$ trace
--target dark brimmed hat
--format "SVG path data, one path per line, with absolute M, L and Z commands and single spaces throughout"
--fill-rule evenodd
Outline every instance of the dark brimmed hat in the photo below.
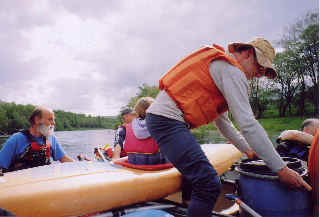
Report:
M 129 108 L 125 108 L 121 110 L 120 113 L 121 116 L 128 115 L 126 114 L 131 114 L 133 112 L 132 109 Z

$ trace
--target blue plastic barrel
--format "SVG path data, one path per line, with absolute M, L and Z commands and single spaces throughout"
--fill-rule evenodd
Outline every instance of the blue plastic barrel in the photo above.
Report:
M 174 217 L 174 216 L 164 211 L 160 210 L 145 210 L 141 211 L 137 211 L 123 216 L 121 217 Z
M 262 160 L 257 161 L 243 162 L 236 170 L 240 172 L 240 176 L 238 186 L 239 195 L 242 201 L 243 201 L 263 217 L 312 217 L 312 210 L 311 193 L 303 189 L 291 189 L 279 181 L 277 176 L 270 171 Z M 305 171 L 302 166 L 300 160 L 293 158 L 285 158 L 285 162 L 290 165 L 294 169 L 301 174 Z M 251 216 L 242 209 L 241 216 L 244 217 Z

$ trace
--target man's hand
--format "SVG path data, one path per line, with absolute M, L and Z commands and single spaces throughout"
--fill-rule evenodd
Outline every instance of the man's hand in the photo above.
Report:
M 251 149 L 249 150 L 245 153 L 249 159 L 253 159 L 258 157 L 256 153 L 257 152 L 255 152 Z
M 287 168 L 289 167 L 285 167 L 279 171 L 277 175 L 278 175 L 281 182 L 285 183 L 291 187 L 294 188 L 304 188 L 309 191 L 313 190 L 312 189 L 312 188 L 309 184 L 305 182 L 301 176 L 296 172 L 294 170 Z

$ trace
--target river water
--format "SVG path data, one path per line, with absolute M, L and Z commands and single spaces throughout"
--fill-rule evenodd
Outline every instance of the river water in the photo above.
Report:
M 74 159 L 76 159 L 76 156 L 81 153 L 92 159 L 94 156 L 93 152 L 94 148 L 98 146 L 102 146 L 106 144 L 113 144 L 114 136 L 115 131 L 110 129 L 104 129 L 102 130 L 95 130 L 73 131 L 61 131 L 55 132 L 56 137 L 64 149 L 66 153 Z
M 94 157 L 93 151 L 95 147 L 100 146 L 107 144 L 113 144 L 114 136 L 115 131 L 110 129 L 105 129 L 101 130 L 95 130 L 73 131 L 62 131 L 54 132 L 58 140 L 63 147 L 66 153 L 74 159 L 76 159 L 76 156 L 81 153 L 86 155 L 87 157 L 92 158 Z M 228 141 L 217 131 L 212 131 L 210 135 L 210 143 L 225 143 Z M 275 140 L 279 134 L 279 132 L 268 132 L 269 136 L 275 145 Z

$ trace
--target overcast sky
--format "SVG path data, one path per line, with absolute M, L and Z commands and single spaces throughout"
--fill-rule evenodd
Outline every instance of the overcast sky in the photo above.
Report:
M 318 11 L 318 0 L 228 0 L 222 1 L 204 0 L 87 0 L 0 0 L 0 100 L 22 104 L 44 105 L 52 108 L 79 113 L 98 115 L 117 115 L 121 106 L 126 105 L 131 97 L 135 96 L 141 84 L 157 85 L 160 77 L 186 55 L 203 45 L 215 43 L 226 47 L 229 42 L 248 41 L 259 35 L 273 42 L 279 39 L 287 26 L 296 22 L 299 17 L 303 17 L 307 12 Z

